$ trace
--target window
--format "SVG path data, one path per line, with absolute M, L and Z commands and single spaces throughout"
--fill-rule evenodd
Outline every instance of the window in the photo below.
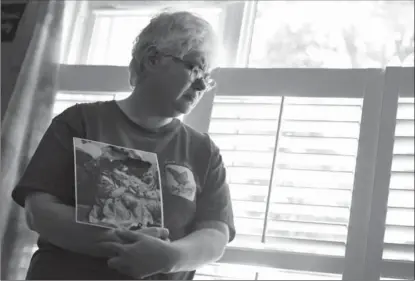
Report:
M 245 279 L 258 280 L 275 279 L 344 280 L 413 279 L 413 201 L 409 200 L 413 194 L 413 128 L 413 82 L 413 67 L 380 69 L 390 65 L 406 65 L 413 56 L 413 2 L 363 1 L 345 1 L 341 3 L 292 1 L 214 1 L 199 10 L 217 29 L 223 43 L 223 67 L 214 72 L 219 84 L 218 93 L 207 93 L 197 109 L 184 118 L 184 122 L 210 134 L 221 149 L 228 171 L 237 227 L 237 236 L 218 263 L 206 266 L 198 271 L 196 279 Z M 76 42 L 59 73 L 60 91 L 56 99 L 54 114 L 77 102 L 118 99 L 126 96 L 130 90 L 127 79 L 130 48 L 137 33 L 160 6 L 151 6 L 149 1 L 130 1 L 127 7 L 119 1 L 92 1 L 76 9 L 83 10 L 73 27 L 71 42 Z M 119 38 L 121 30 L 126 34 Z
M 117 10 L 112 12 L 107 10 L 101 11 L 98 10 L 93 13 L 94 21 L 91 42 L 88 49 L 86 64 L 97 65 L 119 65 L 124 66 L 128 65 L 131 59 L 131 50 L 136 37 L 147 24 L 157 11 L 156 9 L 155 9 L 134 12 L 130 12 Z M 219 32 L 219 19 L 221 8 L 206 8 L 204 9 L 191 9 L 191 11 L 199 14 L 209 21 L 217 32 Z
M 249 63 L 250 67 L 297 67 L 340 68 L 357 68 L 374 67 L 381 68 L 391 65 L 399 65 L 414 66 L 414 26 L 413 1 L 269 1 L 259 1 L 255 18 Z
M 362 102 L 369 84 L 376 83 L 376 76 L 382 73 L 376 70 L 370 71 L 308 69 L 218 69 L 215 74 L 219 87 L 215 97 L 211 95 L 201 103 L 214 103 L 211 112 L 205 112 L 210 120 L 209 126 L 200 129 L 209 131 L 211 136 L 221 149 L 224 161 L 227 168 L 238 232 L 235 241 L 231 243 L 222 260 L 229 263 L 257 265 L 276 268 L 283 271 L 313 272 L 321 274 L 341 276 L 343 272 L 350 212 L 358 151 L 366 148 L 360 145 L 361 122 L 365 107 Z M 273 276 L 259 270 L 257 279 Z M 185 118 L 193 119 L 191 114 Z
M 77 20 L 75 24 L 78 28 L 78 32 L 73 34 L 73 39 L 82 38 L 78 44 L 78 48 L 74 48 L 76 53 L 64 60 L 71 64 L 108 65 L 127 66 L 130 61 L 133 44 L 137 36 L 150 20 L 154 16 L 163 8 L 170 8 L 176 5 L 172 2 L 163 2 L 157 5 L 150 5 L 148 1 L 130 1 L 131 6 L 126 6 L 121 3 L 114 3 L 115 6 L 104 5 L 98 1 L 98 3 L 90 2 L 82 7 L 83 13 L 87 15 Z M 222 24 L 225 10 L 223 1 L 216 1 L 216 4 L 201 6 L 188 4 L 185 6 L 188 11 L 198 14 L 208 21 L 213 27 L 220 38 L 224 30 Z

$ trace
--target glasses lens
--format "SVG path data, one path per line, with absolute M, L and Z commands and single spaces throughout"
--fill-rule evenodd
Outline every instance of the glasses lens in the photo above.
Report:
M 214 80 L 210 77 L 206 77 L 205 80 L 205 82 L 207 86 L 208 90 L 210 90 L 216 87 L 216 81 Z

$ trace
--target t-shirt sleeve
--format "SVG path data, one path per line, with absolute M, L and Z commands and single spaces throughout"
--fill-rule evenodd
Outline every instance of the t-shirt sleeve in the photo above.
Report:
M 235 238 L 235 230 L 232 205 L 230 194 L 229 187 L 226 181 L 226 170 L 218 147 L 209 139 L 211 148 L 210 158 L 207 172 L 201 192 L 198 196 L 196 203 L 196 222 L 199 221 L 215 220 L 224 222 L 228 225 L 230 234 L 229 241 L 230 242 Z
M 82 137 L 83 127 L 79 105 L 75 105 L 67 109 L 62 113 L 54 118 L 41 140 L 37 148 L 20 180 L 12 192 L 12 197 L 15 202 L 24 208 L 26 196 L 32 192 L 44 192 L 53 195 L 66 204 L 73 205 L 74 197 L 74 165 L 73 142 L 73 137 Z

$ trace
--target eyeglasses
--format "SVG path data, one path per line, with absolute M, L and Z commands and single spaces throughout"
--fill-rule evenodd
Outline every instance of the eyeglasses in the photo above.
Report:
M 164 56 L 172 58 L 175 62 L 182 64 L 186 69 L 190 71 L 191 75 L 190 76 L 190 82 L 194 83 L 199 80 L 203 81 L 205 85 L 205 91 L 208 91 L 216 87 L 216 81 L 211 77 L 210 73 L 205 72 L 201 67 L 195 64 L 172 55 L 167 54 L 163 54 Z

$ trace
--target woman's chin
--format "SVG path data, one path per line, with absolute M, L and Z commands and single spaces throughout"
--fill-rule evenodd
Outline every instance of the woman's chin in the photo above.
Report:
M 173 116 L 175 117 L 179 117 L 178 116 L 187 114 L 191 112 L 195 106 L 195 104 L 194 102 L 185 100 L 186 101 L 179 101 L 177 102 L 175 107 L 177 112 L 177 116 Z

